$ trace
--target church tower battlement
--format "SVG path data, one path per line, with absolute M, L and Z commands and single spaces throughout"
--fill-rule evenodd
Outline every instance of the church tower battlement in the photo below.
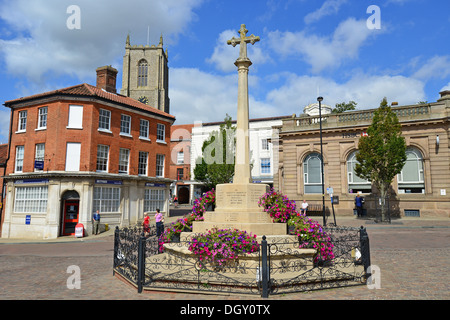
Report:
M 170 102 L 168 94 L 169 75 L 167 50 L 163 50 L 163 38 L 161 34 L 159 45 L 130 45 L 130 36 L 128 35 L 126 41 L 125 49 L 126 51 L 123 60 L 123 67 L 122 88 L 120 92 L 122 95 L 130 97 L 162 111 L 170 114 Z

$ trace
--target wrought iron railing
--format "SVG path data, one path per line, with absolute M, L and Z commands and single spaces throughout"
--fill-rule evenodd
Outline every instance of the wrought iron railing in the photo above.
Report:
M 156 231 L 153 227 L 149 236 L 145 238 L 141 228 L 116 228 L 114 246 L 114 272 L 136 286 L 139 293 L 145 290 L 159 290 L 189 292 L 250 294 L 265 297 L 276 294 L 316 290 L 365 284 L 368 277 L 367 271 L 370 264 L 369 236 L 364 228 L 336 227 L 329 227 L 325 230 L 332 240 L 334 257 L 328 261 L 315 260 L 315 249 L 299 249 L 299 242 L 295 236 L 285 237 L 263 237 L 259 247 L 259 252 L 245 255 L 224 265 L 216 265 L 208 263 L 202 263 L 198 257 L 187 250 L 191 238 L 185 235 L 179 243 L 171 243 L 165 247 L 163 252 L 156 236 Z

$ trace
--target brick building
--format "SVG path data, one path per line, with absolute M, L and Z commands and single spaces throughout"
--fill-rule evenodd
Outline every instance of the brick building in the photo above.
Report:
M 158 207 L 164 212 L 168 209 L 169 186 L 172 181 L 168 177 L 170 154 L 170 128 L 175 119 L 172 115 L 129 97 L 116 93 L 116 70 L 109 66 L 97 68 L 97 86 L 83 84 L 8 101 L 4 105 L 11 110 L 11 135 L 9 147 L 9 157 L 4 178 L 6 187 L 4 218 L 2 222 L 2 237 L 41 238 L 47 239 L 74 233 L 76 223 L 83 223 L 86 234 L 90 234 L 92 214 L 98 208 L 102 217 L 102 222 L 110 226 L 134 224 L 143 217 L 144 211 L 153 211 Z
M 192 197 L 191 192 L 191 184 L 195 183 L 191 178 L 191 137 L 193 124 L 187 124 L 183 125 L 173 125 L 171 128 L 171 157 L 169 178 L 175 180 L 171 186 L 171 192 L 172 196 L 177 196 L 179 204 L 188 204 L 196 197 Z M 199 197 L 200 193 L 196 196 Z

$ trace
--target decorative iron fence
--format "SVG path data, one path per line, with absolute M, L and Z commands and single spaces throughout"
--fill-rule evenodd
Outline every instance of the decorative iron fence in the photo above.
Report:
M 294 236 L 279 237 L 263 236 L 258 252 L 242 256 L 224 265 L 204 264 L 188 250 L 190 239 L 189 234 L 183 236 L 179 243 L 169 243 L 161 253 L 155 228 L 151 229 L 150 236 L 144 237 L 141 228 L 115 228 L 113 271 L 137 287 L 139 294 L 144 290 L 158 290 L 223 294 L 241 294 L 260 295 L 264 297 L 275 294 L 308 291 L 365 284 L 369 276 L 367 272 L 370 262 L 369 239 L 365 228 L 335 227 L 325 228 L 333 245 L 333 259 L 323 262 L 315 256 L 316 249 L 299 249 L 299 240 Z

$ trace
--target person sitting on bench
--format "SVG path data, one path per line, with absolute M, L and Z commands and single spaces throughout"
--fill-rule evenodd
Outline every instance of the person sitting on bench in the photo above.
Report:
M 308 202 L 307 204 L 306 200 L 303 200 L 302 206 L 300 212 L 302 214 L 306 214 L 306 213 L 308 206 Z

